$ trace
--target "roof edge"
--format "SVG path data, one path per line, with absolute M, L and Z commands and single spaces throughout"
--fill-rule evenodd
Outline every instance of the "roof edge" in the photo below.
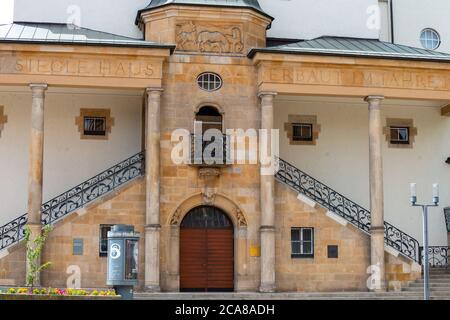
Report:
M 450 57 L 441 59 L 437 57 L 435 58 L 430 58 L 415 56 L 408 57 L 406 56 L 389 56 L 380 54 L 376 54 L 364 55 L 363 54 L 359 55 L 348 53 L 324 52 L 320 52 L 292 50 L 280 50 L 268 48 L 252 48 L 247 55 L 248 58 L 253 59 L 257 53 L 287 54 L 300 55 L 309 55 L 332 56 L 338 56 L 362 58 L 376 59 L 397 60 L 423 61 L 430 62 L 437 62 L 450 63 Z
M 41 40 L 43 41 L 37 40 L 20 40 L 16 39 L 6 40 L 0 40 L 0 44 L 4 43 L 21 44 L 35 44 L 58 45 L 64 45 L 83 46 L 96 47 L 94 46 L 103 47 L 112 47 L 131 48 L 154 49 L 166 49 L 170 50 L 170 55 L 175 51 L 176 45 L 152 44 L 151 43 L 147 44 L 141 44 L 111 43 L 75 42 L 65 41 L 61 41 L 57 42 L 55 41 Z
M 138 10 L 137 15 L 135 21 L 135 25 L 139 25 L 140 22 L 142 22 L 141 17 L 142 13 L 162 8 L 169 6 L 193 6 L 210 7 L 233 8 L 242 9 L 246 9 L 254 11 L 262 15 L 271 20 L 271 22 L 275 20 L 275 18 L 261 10 L 258 10 L 257 8 L 246 6 L 229 6 L 217 4 L 212 4 L 192 3 L 166 3 L 149 9 L 148 7 Z M 270 29 L 271 25 L 271 23 L 270 22 L 267 29 Z

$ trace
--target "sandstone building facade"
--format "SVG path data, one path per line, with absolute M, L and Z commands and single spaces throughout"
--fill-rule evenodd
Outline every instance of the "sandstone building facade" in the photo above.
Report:
M 3 181 L 0 186 L 2 202 L 20 201 L 28 214 L 6 213 L 0 232 L 0 285 L 23 285 L 26 262 L 22 237 L 25 224 L 37 235 L 43 223 L 55 225 L 41 258 L 54 264 L 40 275 L 42 286 L 65 286 L 72 275 L 80 275 L 82 287 L 105 287 L 106 279 L 105 234 L 112 224 L 132 224 L 141 234 L 139 262 L 139 291 L 335 291 L 398 290 L 421 275 L 420 215 L 409 205 L 408 188 L 410 181 L 426 186 L 439 181 L 443 206 L 450 206 L 450 169 L 447 164 L 450 129 L 450 55 L 376 40 L 325 36 L 318 39 L 268 46 L 267 35 L 274 18 L 254 0 L 222 1 L 154 1 L 137 12 L 136 22 L 144 36 L 144 41 L 64 24 L 19 22 L 0 26 L 0 144 Z M 241 128 L 245 132 L 279 132 L 267 140 L 279 143 L 279 153 L 271 157 L 272 163 L 212 163 L 191 161 L 196 157 L 196 137 L 207 133 L 195 131 L 198 124 L 222 133 L 226 153 L 237 145 L 228 130 Z M 188 146 L 194 149 L 188 164 L 174 162 L 174 132 L 181 129 L 194 135 Z M 447 230 L 442 207 L 431 222 L 433 244 L 447 249 Z M 267 174 L 268 166 L 276 164 L 275 174 Z M 200 152 L 209 147 L 200 141 Z

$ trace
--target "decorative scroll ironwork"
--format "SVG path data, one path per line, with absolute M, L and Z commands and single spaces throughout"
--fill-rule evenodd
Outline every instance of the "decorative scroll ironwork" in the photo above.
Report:
M 431 268 L 448 268 L 449 266 L 449 259 L 450 247 L 446 246 L 430 246 L 428 250 L 428 262 Z M 422 266 L 424 262 L 424 260 L 423 262 L 424 256 L 424 249 L 422 246 L 420 249 Z
M 369 234 L 371 227 L 371 217 L 369 211 L 341 194 L 282 159 L 278 159 L 279 170 L 276 175 L 277 179 L 292 188 L 296 191 L 305 195 L 313 200 L 317 203 L 343 218 L 363 231 Z M 419 244 L 417 240 L 385 221 L 385 243 L 402 254 L 416 261 L 419 261 Z
M 42 225 L 51 224 L 91 202 L 108 193 L 116 189 L 122 185 L 144 174 L 145 170 L 145 154 L 141 152 L 108 169 L 64 193 L 45 203 L 41 206 L 42 216 Z M 24 228 L 27 222 L 27 213 L 0 228 L 0 250 L 20 241 L 24 236 Z
M 191 153 L 190 164 L 196 166 L 212 166 L 210 167 L 225 166 L 231 163 L 230 157 L 231 153 L 230 149 L 231 137 L 226 135 L 222 135 L 218 144 L 215 140 L 210 141 L 206 141 L 203 135 L 196 134 L 192 134 L 190 138 L 191 140 Z M 209 147 L 212 150 L 205 150 Z
M 450 207 L 448 207 L 444 209 L 445 221 L 446 221 L 447 231 L 450 232 Z
M 24 228 L 27 223 L 27 214 L 25 214 L 1 227 L 0 228 L 0 250 L 1 250 L 21 240 L 25 236 L 24 232 L 25 230 Z

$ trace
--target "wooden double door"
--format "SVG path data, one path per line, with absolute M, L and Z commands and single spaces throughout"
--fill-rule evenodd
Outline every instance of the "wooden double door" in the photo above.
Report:
M 207 206 L 203 206 L 194 209 L 186 216 L 181 225 L 180 236 L 180 290 L 184 292 L 225 292 L 234 290 L 234 235 L 233 226 L 231 222 L 224 212 L 217 208 Z

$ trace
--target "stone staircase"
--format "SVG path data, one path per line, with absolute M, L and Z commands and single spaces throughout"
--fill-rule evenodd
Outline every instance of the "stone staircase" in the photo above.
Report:
M 140 152 L 91 178 L 83 182 L 71 189 L 44 203 L 41 208 L 42 212 L 42 225 L 51 225 L 78 211 L 97 200 L 110 194 L 134 180 L 144 175 L 145 171 L 145 157 L 144 152 Z M 24 230 L 27 223 L 27 214 L 24 214 L 19 217 L 0 227 L 0 259 L 8 255 L 13 247 L 19 245 L 24 237 Z
M 450 300 L 450 269 L 446 268 L 430 268 L 430 290 L 431 298 L 434 299 Z M 408 287 L 403 288 L 403 293 L 407 293 L 421 295 L 423 296 L 424 285 L 424 281 L 423 277 L 415 282 L 411 283 Z
M 135 292 L 135 300 L 229 300 L 233 301 L 244 300 L 423 300 L 424 281 L 423 277 L 410 284 L 399 292 L 386 292 L 382 293 L 368 292 L 327 292 L 319 293 L 297 292 L 264 293 L 250 292 L 224 293 L 155 293 Z M 450 300 L 450 269 L 444 268 L 432 268 L 430 271 L 430 295 L 432 300 Z

